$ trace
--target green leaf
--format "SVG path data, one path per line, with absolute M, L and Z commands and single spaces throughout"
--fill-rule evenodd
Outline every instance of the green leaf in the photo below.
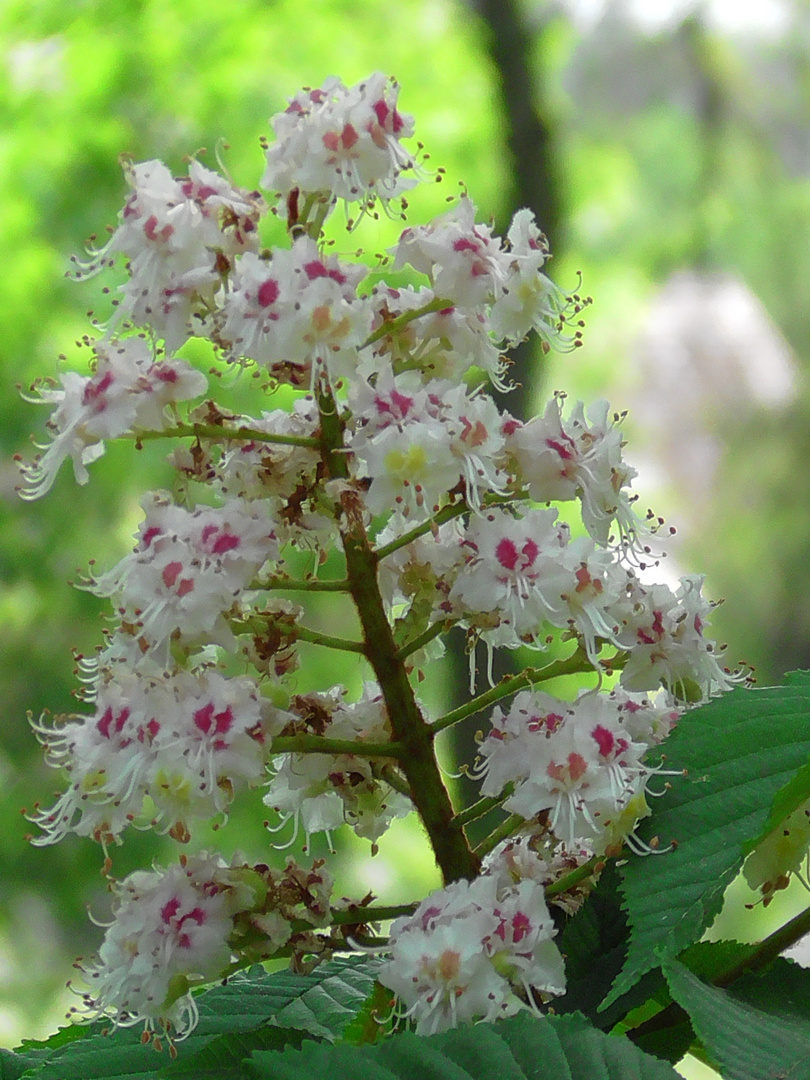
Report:
M 707 1052 L 729 1080 L 775 1080 L 780 1077 L 801 1080 L 810 1079 L 810 1023 L 794 1015 L 779 1016 L 737 999 L 731 992 L 707 985 L 674 960 L 665 966 L 664 971 L 673 997 L 689 1014 L 695 1031 Z M 805 994 L 810 988 L 810 981 L 806 982 Z
M 312 1034 L 328 1038 L 340 1036 L 346 1027 L 357 1015 L 373 991 L 380 962 L 375 959 L 357 956 L 337 959 L 321 966 L 309 979 L 314 980 L 310 986 L 299 990 L 284 1007 L 274 1013 L 274 1020 L 279 1026 L 303 1029 Z M 299 980 L 303 977 L 290 974 L 290 980 Z
M 345 1028 L 342 1036 L 343 1040 L 354 1045 L 373 1044 L 390 1034 L 393 1021 L 391 1011 L 393 996 L 390 990 L 379 983 L 375 983 L 374 989 L 364 1003 L 361 1009 L 351 1022 Z
M 358 1047 L 305 1042 L 299 1050 L 286 1050 L 280 1053 L 255 1052 L 249 1062 L 256 1080 L 323 1080 L 324 1076 L 357 1080 L 493 1080 L 605 1080 L 678 1080 L 678 1074 L 668 1065 L 644 1054 L 626 1038 L 612 1037 L 598 1031 L 581 1015 L 539 1017 L 523 1014 L 493 1025 L 481 1024 L 423 1038 L 407 1032 L 396 1035 L 378 1045 Z
M 200 1050 L 189 1056 L 185 1056 L 159 1072 L 159 1076 L 168 1080 L 187 1078 L 191 1080 L 251 1080 L 252 1074 L 243 1063 L 256 1050 L 281 1050 L 288 1046 L 300 1047 L 304 1040 L 312 1037 L 307 1032 L 266 1025 L 251 1031 L 224 1035 L 214 1038 Z
M 687 777 L 673 776 L 670 790 L 655 803 L 653 816 L 638 829 L 641 839 L 659 838 L 661 850 L 674 841 L 677 848 L 665 853 L 630 858 L 624 869 L 622 886 L 631 932 L 626 964 L 602 1007 L 606 1007 L 628 991 L 643 975 L 699 939 L 720 909 L 725 889 L 740 868 L 750 843 L 761 835 L 776 795 L 810 759 L 810 677 L 795 672 L 784 687 L 752 690 L 738 689 L 686 713 L 664 745 L 666 768 L 689 771 Z
M 661 1009 L 648 1016 L 639 1015 L 627 1018 L 634 1021 L 630 1036 L 640 1049 L 675 1064 L 683 1057 L 694 1041 L 695 1035 L 687 1013 L 673 1001 L 667 985 L 661 976 L 662 988 L 656 993 L 655 1002 Z M 704 981 L 710 982 L 732 970 L 756 950 L 756 946 L 732 941 L 702 942 L 691 946 L 680 955 L 679 962 Z M 637 985 L 636 990 L 643 986 L 649 974 Z
M 285 971 L 268 974 L 261 965 L 197 996 L 200 1020 L 192 1034 L 176 1046 L 178 1063 L 185 1063 L 217 1037 L 253 1031 L 268 1023 L 332 1038 L 338 1035 L 359 1009 L 373 987 L 377 962 L 366 957 L 332 959 L 307 976 Z M 107 1035 L 101 1033 L 107 1025 L 102 1022 L 84 1028 L 67 1028 L 59 1032 L 41 1047 L 56 1046 L 54 1052 L 31 1073 L 32 1080 L 103 1080 L 107 1078 L 126 1080 L 155 1076 L 175 1067 L 166 1054 L 158 1055 L 152 1047 L 140 1044 L 140 1029 L 119 1029 Z
M 18 1080 L 24 1073 L 40 1064 L 44 1055 L 48 1052 L 23 1054 L 0 1047 L 0 1080 Z
M 619 892 L 620 880 L 615 864 L 611 861 L 602 873 L 597 885 L 578 912 L 567 922 L 559 940 L 559 946 L 565 958 L 567 989 L 565 995 L 554 1002 L 555 1013 L 564 1014 L 578 1011 L 584 1013 L 597 1028 L 608 1030 L 631 1010 L 640 1005 L 665 985 L 661 972 L 650 973 L 627 994 L 602 1013 L 598 1010 L 625 961 L 628 935 L 627 915 L 622 906 Z
M 792 1018 L 810 1024 L 810 971 L 789 959 L 778 957 L 762 972 L 749 972 L 729 986 L 730 995 L 741 1002 L 746 1003 L 769 1015 L 782 1019 Z

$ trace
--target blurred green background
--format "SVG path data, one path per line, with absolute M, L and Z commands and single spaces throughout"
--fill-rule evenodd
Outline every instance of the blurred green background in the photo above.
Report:
M 170 483 L 163 448 L 110 447 L 85 488 L 77 488 L 66 467 L 46 499 L 29 505 L 17 500 L 13 452 L 30 455 L 29 432 L 42 436 L 46 413 L 21 403 L 15 386 L 84 360 L 74 342 L 90 329 L 87 313 L 109 314 L 100 279 L 77 285 L 63 279 L 69 257 L 116 220 L 125 192 L 117 155 L 164 159 L 177 174 L 185 170 L 184 155 L 225 142 L 224 159 L 236 183 L 255 188 L 263 166 L 259 140 L 288 94 L 337 73 L 349 84 L 380 68 L 402 83 L 400 108 L 416 116 L 417 135 L 447 179 L 413 194 L 414 221 L 428 220 L 463 180 L 484 216 L 505 227 L 514 208 L 531 204 L 552 242 L 554 279 L 592 295 L 584 348 L 571 355 L 521 355 L 517 372 L 524 389 L 508 406 L 526 412 L 553 389 L 627 409 L 628 459 L 638 467 L 640 499 L 680 528 L 658 576 L 705 571 L 709 596 L 726 599 L 714 621 L 715 637 L 729 643 L 729 659 L 749 661 L 763 686 L 810 662 L 810 502 L 807 369 L 810 363 L 810 13 L 801 0 L 752 4 L 518 0 L 237 0 L 204 8 L 187 0 L 8 0 L 0 13 L 0 264 L 3 268 L 0 345 L 0 515 L 0 711 L 0 1044 L 49 1031 L 65 1011 L 64 981 L 72 958 L 99 943 L 84 907 L 104 914 L 99 850 L 76 837 L 44 850 L 28 847 L 20 808 L 51 799 L 59 779 L 43 765 L 25 713 L 75 708 L 72 650 L 89 651 L 100 641 L 104 605 L 65 583 L 92 558 L 107 567 L 127 552 L 142 491 Z M 435 881 L 418 833 L 404 824 L 374 861 L 359 840 L 342 844 L 340 886 L 406 899 Z M 247 803 L 216 840 L 224 850 L 265 851 L 259 799 Z M 360 670 L 343 671 L 323 654 L 308 658 L 300 679 L 307 688 L 337 678 L 359 688 Z M 153 837 L 135 833 L 114 856 L 118 876 L 160 854 Z M 394 242 L 397 224 L 365 222 L 356 239 L 373 253 Z M 428 681 L 424 697 L 438 708 L 459 679 L 445 666 Z M 317 614 L 326 629 L 342 616 L 326 605 Z M 237 387 L 234 402 L 260 409 Z

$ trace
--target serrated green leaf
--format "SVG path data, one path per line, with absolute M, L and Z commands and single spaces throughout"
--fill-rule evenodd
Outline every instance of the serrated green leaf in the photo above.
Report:
M 735 980 L 728 989 L 732 997 L 741 1002 L 751 1005 L 764 1013 L 783 1019 L 791 1018 L 810 1024 L 810 971 L 791 960 L 778 956 L 763 972 L 747 972 L 742 978 Z
M 345 1028 L 342 1035 L 343 1040 L 354 1045 L 374 1044 L 390 1034 L 392 1022 L 391 1008 L 394 999 L 391 991 L 379 983 L 375 983 L 374 988 L 357 1014 Z
M 0 1080 L 18 1080 L 29 1070 L 41 1064 L 43 1057 L 42 1053 L 36 1054 L 32 1053 L 23 1054 L 0 1047 Z
M 666 985 L 660 972 L 650 973 L 625 996 L 604 1012 L 597 1011 L 621 969 L 626 958 L 628 929 L 626 913 L 622 907 L 619 892 L 620 878 L 614 863 L 609 863 L 601 875 L 597 885 L 578 912 L 567 922 L 559 940 L 559 946 L 565 958 L 567 988 L 565 995 L 554 1002 L 555 1012 L 559 1014 L 581 1011 L 599 1029 L 608 1030 L 629 1012 Z
M 244 1065 L 245 1060 L 256 1050 L 279 1051 L 288 1046 L 300 1047 L 304 1039 L 313 1037 L 304 1031 L 266 1025 L 260 1028 L 245 1032 L 223 1035 L 213 1039 L 197 1052 L 174 1062 L 158 1074 L 159 1080 L 181 1080 L 251 1080 L 252 1073 Z
M 185 1062 L 216 1037 L 254 1030 L 266 1023 L 309 1031 L 310 1022 L 318 1029 L 315 1033 L 334 1038 L 353 1016 L 352 1003 L 359 1001 L 358 1009 L 373 986 L 376 962 L 366 957 L 347 957 L 326 962 L 309 975 L 300 975 L 287 971 L 269 974 L 260 966 L 234 976 L 227 984 L 210 989 L 197 998 L 200 1020 L 192 1035 L 177 1044 L 177 1062 Z M 42 1047 L 55 1046 L 53 1053 L 31 1073 L 32 1080 L 108 1080 L 140 1080 L 157 1075 L 172 1064 L 166 1054 L 158 1055 L 153 1048 L 140 1044 L 140 1029 L 120 1029 L 107 1035 L 101 1033 L 105 1025 L 99 1022 L 84 1029 L 65 1028 Z
M 354 1080 L 493 1080 L 603 1080 L 678 1080 L 678 1074 L 668 1065 L 646 1055 L 625 1038 L 607 1036 L 579 1015 L 539 1017 L 524 1014 L 492 1025 L 481 1024 L 423 1038 L 407 1032 L 392 1037 L 379 1045 L 362 1047 L 305 1043 L 300 1050 L 286 1050 L 278 1054 L 257 1052 L 249 1059 L 256 1080 L 321 1080 L 325 1077 L 350 1077 Z
M 793 675 L 785 687 L 748 690 L 740 688 L 686 713 L 663 747 L 667 769 L 688 770 L 687 777 L 672 777 L 670 790 L 654 803 L 654 816 L 643 823 L 638 833 L 645 841 L 657 836 L 662 849 L 675 840 L 677 847 L 668 853 L 631 858 L 624 868 L 622 889 L 631 930 L 626 963 L 602 1007 L 607 1007 L 625 993 L 646 973 L 699 939 L 720 909 L 725 889 L 741 867 L 747 843 L 761 835 L 776 795 L 810 759 L 810 679 Z
M 357 1015 L 373 990 L 380 961 L 366 957 L 350 957 L 337 959 L 323 965 L 314 973 L 317 979 L 313 985 L 303 990 L 281 1009 L 274 1013 L 274 1020 L 279 1026 L 303 1029 L 310 1033 L 328 1038 L 334 1038 L 341 1035 L 345 1028 Z
M 692 1024 L 706 1051 L 729 1080 L 775 1080 L 779 1077 L 788 1077 L 792 1080 L 808 1080 L 810 1076 L 810 1023 L 794 1016 L 776 1016 L 738 999 L 730 992 L 706 985 L 682 965 L 674 961 L 665 965 L 664 970 L 673 998 L 689 1013 Z
M 678 957 L 678 961 L 688 968 L 691 972 L 703 980 L 710 982 L 743 962 L 757 951 L 758 944 L 743 943 L 735 940 L 725 940 L 713 942 L 701 942 L 693 944 Z

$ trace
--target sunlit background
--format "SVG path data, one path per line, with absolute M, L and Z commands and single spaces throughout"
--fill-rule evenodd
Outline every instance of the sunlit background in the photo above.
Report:
M 91 309 L 102 319 L 110 312 L 100 281 L 76 285 L 63 279 L 69 256 L 115 221 L 125 190 L 117 155 L 162 159 L 182 173 L 186 154 L 217 150 L 236 183 L 255 188 L 263 166 L 259 140 L 287 96 L 334 73 L 351 83 L 379 68 L 400 79 L 400 108 L 416 116 L 418 136 L 447 179 L 413 195 L 414 217 L 426 221 L 464 181 L 481 212 L 503 227 L 516 207 L 530 204 L 551 239 L 555 280 L 593 295 L 584 348 L 573 354 L 522 357 L 518 372 L 524 391 L 509 408 L 528 410 L 553 389 L 627 410 L 628 459 L 638 467 L 641 498 L 680 530 L 658 575 L 705 571 L 709 596 L 726 600 L 716 613 L 714 633 L 767 684 L 810 662 L 810 426 L 806 373 L 810 350 L 810 11 L 802 0 L 717 0 L 713 3 L 519 0 L 236 0 L 206 7 L 186 0 L 5 0 L 0 13 L 0 361 L 3 458 L 0 464 L 0 708 L 3 714 L 0 766 L 0 1045 L 52 1031 L 64 1014 L 69 963 L 100 940 L 84 909 L 104 917 L 105 896 L 96 844 L 72 837 L 51 848 L 30 848 L 20 808 L 51 799 L 59 779 L 43 765 L 25 713 L 74 708 L 72 650 L 91 651 L 100 639 L 104 606 L 65 583 L 92 559 L 109 566 L 128 550 L 142 491 L 171 483 L 162 448 L 112 447 L 81 489 L 65 469 L 46 500 L 20 504 L 12 453 L 30 453 L 29 432 L 42 435 L 45 415 L 21 403 L 15 387 L 60 370 L 60 353 L 74 358 Z M 365 843 L 340 837 L 340 887 L 405 901 L 431 887 L 436 877 L 417 830 L 404 823 L 372 861 Z M 269 843 L 259 797 L 241 807 L 216 844 L 265 856 Z M 792 914 L 806 899 L 793 890 L 734 930 L 750 895 L 735 886 L 723 933 L 761 933 L 762 920 Z M 340 679 L 358 692 L 363 673 L 320 655 L 309 656 L 299 678 L 304 690 Z M 135 835 L 114 856 L 117 876 L 162 856 L 153 835 Z M 436 709 L 449 700 L 459 676 L 445 666 L 424 686 L 424 699 Z M 366 222 L 356 236 L 372 256 L 395 240 L 397 225 Z M 325 601 L 318 615 L 325 630 L 343 616 Z M 235 388 L 236 401 L 251 409 L 249 393 Z

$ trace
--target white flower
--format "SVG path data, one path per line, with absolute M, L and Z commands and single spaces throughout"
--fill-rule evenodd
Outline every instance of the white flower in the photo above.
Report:
M 546 695 L 525 691 L 517 694 L 507 714 L 496 708 L 492 719 L 493 729 L 481 745 L 480 754 L 484 757 L 482 795 L 499 795 L 509 783 L 515 788 L 504 803 L 504 808 L 529 820 L 547 811 L 549 828 L 571 851 L 584 839 L 596 850 L 615 838 L 617 820 L 629 833 L 644 810 L 643 799 L 637 799 L 651 771 L 641 763 L 647 744 L 633 741 L 624 724 L 624 716 L 618 700 L 592 692 L 582 693 L 574 703 L 560 702 Z M 635 798 L 638 813 L 627 823 L 625 813 Z
M 515 647 L 525 639 L 537 639 L 542 625 L 554 608 L 549 598 L 553 593 L 546 585 L 555 582 L 557 564 L 568 542 L 567 527 L 556 523 L 556 510 L 532 510 L 519 517 L 497 509 L 472 518 L 467 528 L 464 544 L 469 554 L 467 564 L 458 574 L 449 595 L 449 601 L 455 614 L 462 616 L 469 625 L 479 627 L 498 644 Z
M 395 251 L 394 270 L 407 264 L 428 276 L 434 294 L 462 307 L 470 307 L 493 301 L 501 290 L 509 272 L 509 257 L 502 249 L 500 239 L 492 236 L 492 228 L 475 222 L 475 206 L 466 195 L 453 207 L 428 225 L 406 229 L 401 236 Z
M 129 1026 L 143 1021 L 147 1031 L 167 1034 L 170 1040 L 186 1038 L 197 1022 L 197 1008 L 189 988 L 189 979 L 212 980 L 221 974 L 233 955 L 227 939 L 233 928 L 229 890 L 223 875 L 227 865 L 220 859 L 203 854 L 171 866 L 167 871 L 135 872 L 118 885 L 115 918 L 107 931 L 97 961 L 81 966 L 90 990 L 83 995 L 86 1012 L 110 1017 L 117 1026 Z
M 377 975 L 381 983 L 394 991 L 404 1006 L 404 1013 L 415 1021 L 417 1034 L 432 1034 L 463 1024 L 482 1020 L 491 1022 L 526 1008 L 536 1008 L 540 999 L 565 992 L 563 961 L 552 939 L 556 932 L 547 910 L 542 885 L 535 881 L 507 882 L 498 874 L 484 874 L 471 882 L 458 881 L 429 895 L 419 906 L 413 916 L 397 920 L 391 928 L 389 943 L 391 957 Z
M 167 667 L 169 642 L 174 634 L 192 641 L 206 639 L 233 646 L 234 638 L 224 618 L 266 560 L 278 557 L 278 545 L 273 531 L 268 506 L 261 501 L 230 499 L 220 508 L 202 507 L 192 511 L 174 505 L 165 493 L 150 493 L 141 501 L 146 513 L 137 547 L 114 568 L 84 586 L 98 595 L 115 597 L 121 605 L 121 613 L 131 632 L 143 642 L 144 652 L 152 652 Z
M 144 674 L 118 664 L 101 672 L 95 694 L 96 714 L 76 717 L 58 727 L 38 721 L 33 726 L 52 766 L 66 769 L 71 785 L 50 810 L 38 809 L 31 817 L 45 832 L 33 842 L 40 845 L 57 842 L 68 832 L 91 836 L 106 845 L 133 822 L 170 831 L 176 840 L 187 840 L 191 822 L 226 814 L 235 791 L 263 780 L 270 741 L 291 718 L 260 698 L 257 685 L 247 677 L 227 678 L 215 671 Z
M 485 493 L 500 490 L 507 477 L 498 465 L 503 445 L 499 410 L 485 394 L 469 394 L 463 384 L 455 387 L 439 381 L 424 384 L 411 372 L 397 377 L 384 367 L 372 385 L 359 381 L 350 388 L 349 399 L 355 430 L 349 438 L 360 475 L 372 479 L 366 502 L 373 514 L 393 509 L 405 516 L 415 512 L 423 514 L 441 505 L 448 493 L 462 483 L 469 505 L 478 511 Z
M 569 301 L 561 291 L 541 270 L 548 256 L 545 238 L 538 229 L 531 211 L 525 208 L 516 212 L 507 235 L 509 263 L 507 273 L 499 288 L 490 313 L 490 326 L 496 340 L 516 344 L 525 338 L 531 330 L 535 330 L 546 348 L 555 345 L 564 345 L 578 341 L 578 335 L 566 339 L 563 334 L 564 316 Z
M 261 182 L 263 188 L 280 193 L 290 212 L 289 225 L 295 225 L 298 216 L 293 210 L 307 193 L 317 193 L 332 203 L 342 199 L 347 203 L 369 204 L 379 199 L 383 204 L 415 185 L 416 178 L 402 174 L 415 168 L 415 161 L 399 142 L 413 133 L 413 119 L 397 110 L 398 83 L 378 72 L 353 87 L 346 87 L 339 78 L 328 78 L 322 88 L 303 90 L 290 100 L 286 110 L 271 119 L 276 141 L 266 150 L 267 166 Z
M 154 160 L 134 165 L 125 163 L 125 175 L 133 191 L 120 215 L 120 224 L 110 239 L 87 266 L 80 266 L 79 277 L 94 273 L 113 263 L 118 253 L 127 257 L 130 279 L 122 288 L 117 317 L 126 316 L 138 326 L 147 326 L 165 340 L 167 349 L 176 349 L 193 333 L 192 318 L 205 316 L 224 277 L 228 275 L 237 254 L 256 249 L 258 242 L 257 226 L 265 205 L 258 194 L 241 190 L 195 160 L 190 161 L 188 178 L 173 178 L 164 163 Z
M 623 436 L 617 423 L 609 418 L 609 404 L 599 400 L 587 412 L 580 401 L 566 420 L 562 415 L 563 395 L 556 395 L 548 403 L 544 415 L 512 428 L 507 439 L 507 447 L 517 461 L 519 481 L 527 485 L 530 497 L 537 502 L 580 499 L 583 522 L 594 540 L 603 545 L 608 543 L 611 528 L 615 521 L 621 537 L 632 540 L 645 530 L 633 511 L 634 498 L 626 491 L 637 472 L 622 460 Z
M 250 358 L 282 381 L 313 386 L 322 373 L 330 384 L 342 376 L 353 376 L 358 364 L 358 349 L 370 332 L 372 311 L 365 299 L 356 295 L 357 286 L 367 272 L 366 267 L 340 262 L 337 257 L 322 255 L 316 243 L 307 236 L 297 238 L 290 250 L 277 249 L 269 261 L 250 253 L 240 259 L 233 277 L 231 289 L 223 301 L 218 336 L 230 359 Z
M 51 488 L 59 468 L 66 458 L 72 458 L 76 481 L 83 486 L 90 478 L 86 467 L 105 453 L 104 439 L 113 438 L 131 431 L 161 431 L 170 425 L 167 406 L 196 397 L 206 391 L 207 379 L 182 359 L 156 359 L 150 346 L 140 337 L 94 343 L 95 371 L 90 377 L 68 372 L 61 376 L 62 387 L 36 386 L 37 396 L 27 398 L 35 403 L 54 404 L 56 408 L 47 425 L 54 439 L 33 463 L 20 466 L 26 484 L 20 495 L 29 500 L 42 496 Z
M 302 730 L 314 730 L 325 737 L 357 742 L 358 754 L 311 753 L 282 755 L 263 801 L 282 816 L 282 824 L 294 820 L 296 835 L 300 823 L 307 839 L 316 832 L 330 832 L 344 823 L 351 825 L 357 835 L 375 842 L 386 830 L 394 818 L 406 816 L 413 808 L 410 800 L 376 776 L 370 760 L 362 756 L 363 742 L 383 743 L 391 739 L 391 729 L 381 692 L 376 684 L 367 683 L 360 701 L 351 704 L 343 703 L 341 690 L 336 687 L 327 694 L 311 694 L 294 700 L 293 708 L 298 710 L 304 723 Z M 386 758 L 374 758 L 378 765 L 386 763 Z
M 701 700 L 733 687 L 742 676 L 730 673 L 722 667 L 722 649 L 703 634 L 713 605 L 701 595 L 704 576 L 684 576 L 676 594 L 663 584 L 646 587 L 632 577 L 629 581 L 626 596 L 615 608 L 621 628 L 616 640 L 631 653 L 621 676 L 621 686 L 632 691 L 656 690 L 662 684 L 675 697 L 690 702 Z

